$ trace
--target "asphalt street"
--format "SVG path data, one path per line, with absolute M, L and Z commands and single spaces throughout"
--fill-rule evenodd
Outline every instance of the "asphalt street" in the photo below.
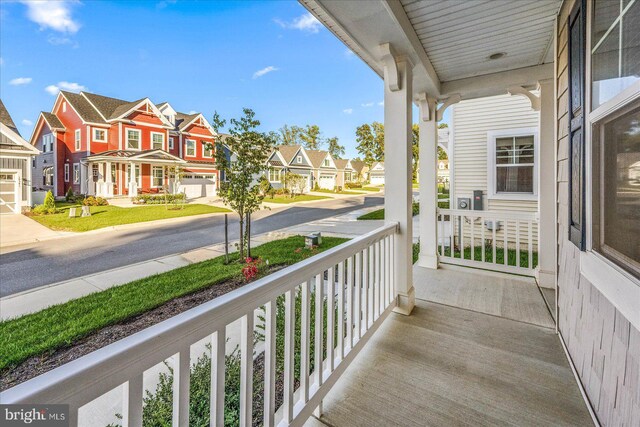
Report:
M 95 233 L 40 242 L 12 248 L 12 252 L 2 254 L 0 258 L 0 297 L 54 283 L 164 256 L 182 253 L 193 249 L 224 242 L 224 217 L 220 216 L 194 218 L 190 221 L 135 229 Z M 384 204 L 383 194 L 359 197 L 329 200 L 312 204 L 261 211 L 253 215 L 251 227 L 252 235 L 268 232 L 346 213 L 361 208 Z M 229 214 L 230 241 L 238 238 L 237 216 Z

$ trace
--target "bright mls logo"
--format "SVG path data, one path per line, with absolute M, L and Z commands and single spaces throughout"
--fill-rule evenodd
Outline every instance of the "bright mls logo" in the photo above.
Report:
M 56 405 L 0 405 L 0 425 L 8 427 L 19 426 L 58 427 L 69 427 L 69 406 L 58 404 Z

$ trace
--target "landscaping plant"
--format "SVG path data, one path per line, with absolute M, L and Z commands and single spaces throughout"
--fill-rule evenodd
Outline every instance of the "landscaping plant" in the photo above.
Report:
M 244 108 L 242 117 L 238 119 L 231 119 L 228 134 L 223 143 L 221 138 L 216 138 L 216 161 L 217 169 L 227 178 L 220 185 L 219 194 L 223 202 L 239 215 L 240 242 L 239 249 L 240 259 L 244 259 L 246 254 L 245 243 L 248 238 L 245 222 L 246 216 L 260 209 L 264 196 L 260 189 L 260 184 L 255 181 L 255 177 L 263 172 L 264 165 L 273 149 L 275 142 L 272 137 L 257 130 L 261 122 L 255 118 L 255 113 L 250 109 Z M 213 118 L 213 127 L 218 136 L 226 122 L 216 112 Z M 225 145 L 231 153 L 233 159 L 225 157 Z M 208 143 L 208 149 L 214 149 Z
M 74 201 L 74 193 L 72 187 L 70 187 L 66 193 L 65 198 L 65 199 L 67 202 L 71 202 Z

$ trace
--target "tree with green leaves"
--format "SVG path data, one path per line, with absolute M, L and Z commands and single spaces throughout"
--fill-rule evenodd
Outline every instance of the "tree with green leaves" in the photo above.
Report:
M 356 141 L 358 144 L 356 148 L 362 156 L 365 163 L 370 167 L 375 161 L 384 161 L 384 125 L 379 122 L 374 122 L 371 124 L 363 124 L 356 129 Z
M 250 109 L 244 108 L 242 117 L 238 119 L 231 118 L 228 134 L 224 142 L 232 154 L 233 160 L 229 159 L 223 155 L 216 156 L 216 165 L 218 170 L 225 175 L 226 180 L 221 182 L 219 194 L 224 203 L 239 215 L 240 234 L 239 253 L 241 261 L 245 256 L 245 243 L 248 237 L 245 225 L 245 216 L 259 210 L 264 197 L 260 189 L 260 185 L 254 178 L 263 172 L 264 165 L 276 142 L 268 134 L 257 131 L 260 123 L 255 117 L 255 113 Z M 212 125 L 218 135 L 227 122 L 215 112 Z M 224 148 L 221 138 L 216 138 L 216 153 L 224 153 Z
M 334 158 L 340 158 L 345 155 L 345 148 L 344 146 L 339 144 L 339 141 L 337 137 L 332 137 L 327 139 L 328 151 Z
M 304 131 L 303 129 L 295 125 L 288 126 L 286 124 L 278 130 L 279 134 L 277 140 L 280 144 L 285 145 L 299 145 L 302 143 L 301 136 Z
M 319 150 L 323 142 L 320 129 L 318 125 L 308 125 L 301 131 L 300 138 L 305 149 L 312 150 Z

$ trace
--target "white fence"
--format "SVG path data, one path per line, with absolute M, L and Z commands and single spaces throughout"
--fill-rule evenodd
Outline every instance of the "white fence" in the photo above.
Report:
M 537 250 L 538 220 L 537 213 L 480 211 L 472 210 L 438 209 L 437 213 L 438 221 L 437 231 L 438 235 L 438 253 L 442 263 L 468 266 L 522 275 L 534 276 L 534 269 L 537 262 Z
M 254 373 L 254 334 L 257 325 L 264 337 L 263 420 L 264 425 L 302 425 L 316 408 L 321 408 L 322 400 L 373 333 L 395 306 L 395 293 L 392 281 L 394 265 L 393 256 L 397 224 L 389 224 L 365 235 L 260 279 L 253 283 L 198 306 L 12 388 L 0 394 L 2 404 L 24 403 L 70 404 L 70 426 L 79 425 L 79 408 L 119 387 L 125 390 L 122 408 L 122 425 L 127 426 L 141 426 L 143 410 L 143 372 L 173 357 L 173 395 L 172 426 L 187 426 L 189 422 L 191 347 L 204 339 L 211 339 L 211 361 L 210 426 L 223 426 L 225 402 L 225 352 L 226 339 L 239 338 L 241 363 L 240 382 L 240 426 L 252 425 Z M 284 299 L 284 334 L 278 336 L 278 343 L 284 342 L 284 372 L 276 372 L 276 327 L 278 308 L 283 306 L 279 299 Z M 284 390 L 281 409 L 276 408 L 276 381 L 283 381 Z M 239 337 L 228 337 L 226 327 L 240 319 Z M 300 362 L 300 376 L 295 375 L 295 360 Z M 299 320 L 295 319 L 297 302 L 301 301 Z M 310 336 L 312 321 L 316 334 Z M 311 319 L 312 301 L 316 312 Z M 300 344 L 297 355 L 295 344 L 297 340 Z M 300 325 L 298 336 L 296 322 Z

